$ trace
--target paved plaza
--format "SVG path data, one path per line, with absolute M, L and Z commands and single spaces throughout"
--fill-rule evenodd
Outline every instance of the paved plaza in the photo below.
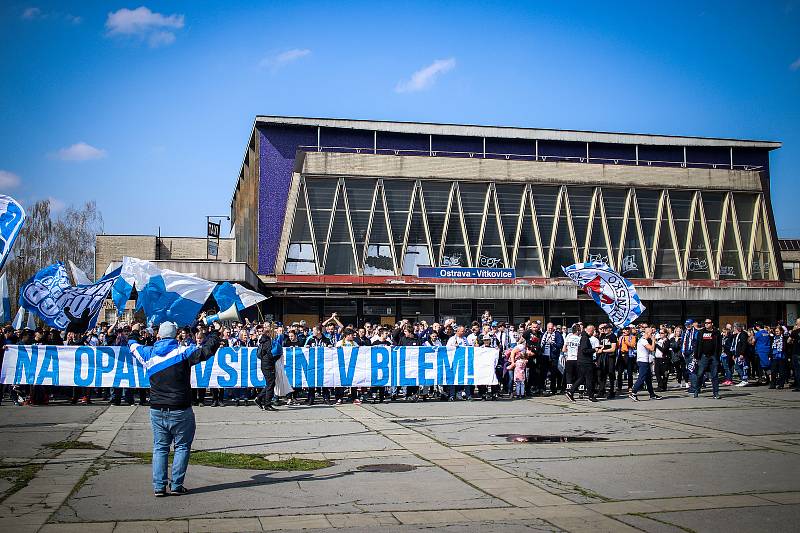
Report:
M 151 435 L 147 408 L 94 406 L 0 407 L 3 466 L 41 465 L 34 478 L 0 504 L 0 531 L 80 532 L 321 530 L 384 531 L 587 531 L 708 532 L 797 531 L 800 513 L 800 393 L 758 387 L 723 391 L 723 399 L 691 398 L 674 389 L 661 401 L 632 402 L 626 398 L 592 404 L 582 401 L 571 405 L 562 396 L 515 401 L 284 407 L 274 414 L 251 407 L 195 408 L 198 426 L 194 450 L 263 454 L 268 460 L 296 457 L 332 459 L 333 466 L 309 472 L 277 472 L 190 466 L 187 481 L 191 495 L 154 499 L 150 483 L 150 467 L 123 453 L 150 450 Z M 589 438 L 573 442 L 512 442 L 507 435 L 544 435 Z M 75 439 L 97 445 L 99 449 L 52 450 L 45 443 Z M 386 465 L 401 472 L 362 471 L 365 465 Z M 0 481 L 0 490 L 10 489 L 10 481 Z

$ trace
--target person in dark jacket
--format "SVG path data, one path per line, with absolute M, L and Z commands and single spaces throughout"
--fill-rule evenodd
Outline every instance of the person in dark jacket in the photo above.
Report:
M 577 357 L 578 378 L 572 385 L 572 389 L 566 393 L 570 401 L 575 401 L 573 393 L 583 384 L 591 402 L 596 402 L 598 401 L 595 395 L 594 382 L 595 364 L 599 343 L 596 338 L 594 343 L 592 342 L 594 331 L 594 326 L 590 324 L 586 326 L 584 330 L 581 334 Z
M 714 327 L 711 319 L 704 320 L 704 327 L 699 332 L 693 355 L 696 362 L 696 378 L 693 396 L 697 398 L 703 383 L 704 374 L 708 371 L 712 383 L 713 397 L 719 399 L 719 363 L 722 350 L 722 337 L 719 331 Z
M 271 325 L 265 325 L 261 335 L 258 340 L 257 356 L 261 363 L 261 369 L 265 379 L 265 386 L 255 399 L 256 404 L 263 410 L 276 411 L 278 410 L 271 404 L 274 397 L 276 372 L 275 366 L 276 358 L 272 352 L 277 351 L 280 357 L 281 350 L 273 350 L 273 333 Z M 281 347 L 276 344 L 275 348 Z
M 171 322 L 163 322 L 158 329 L 157 342 L 152 346 L 144 346 L 139 343 L 140 324 L 134 325 L 128 343 L 131 353 L 145 367 L 150 386 L 150 416 L 153 433 L 152 478 L 155 497 L 166 497 L 168 467 L 167 463 L 170 446 L 174 443 L 175 454 L 173 459 L 171 492 L 176 495 L 188 493 L 184 483 L 191 447 L 195 432 L 195 420 L 192 408 L 191 370 L 194 365 L 213 356 L 219 346 L 219 323 L 214 323 L 214 329 L 202 345 L 180 346 L 176 340 L 177 326 Z

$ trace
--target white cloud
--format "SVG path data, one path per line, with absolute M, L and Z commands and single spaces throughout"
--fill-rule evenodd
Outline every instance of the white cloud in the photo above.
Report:
M 62 211 L 65 209 L 66 205 L 64 202 L 54 197 L 51 196 L 47 199 L 50 205 L 50 212 L 57 213 Z
M 168 45 L 175 41 L 176 37 L 174 31 L 184 27 L 184 15 L 180 14 L 166 15 L 154 12 L 143 6 L 132 10 L 125 8 L 109 13 L 106 22 L 107 36 L 119 36 L 136 37 L 146 41 L 152 48 Z
M 28 20 L 32 20 L 37 19 L 43 16 L 42 10 L 37 7 L 27 7 L 23 12 L 21 16 L 24 19 Z
M 311 54 L 311 49 L 290 49 L 273 56 L 264 57 L 259 64 L 260 68 L 269 67 L 276 69 L 302 58 Z
M 56 11 L 50 11 L 46 12 L 38 7 L 28 7 L 21 13 L 21 18 L 27 20 L 41 20 L 46 19 L 65 20 L 68 22 L 76 25 L 82 23 L 82 17 L 70 14 L 71 13 L 63 13 Z
M 4 170 L 0 170 L 0 190 L 5 190 L 13 188 L 18 186 L 20 182 L 20 177 L 16 174 L 12 172 Z
M 429 88 L 441 74 L 445 73 L 455 68 L 456 64 L 455 58 L 449 58 L 447 59 L 440 59 L 436 60 L 431 64 L 413 73 L 409 80 L 402 81 L 397 84 L 395 91 L 399 93 L 420 91 Z
M 82 161 L 105 158 L 107 154 L 105 150 L 99 149 L 81 141 L 68 147 L 58 150 L 54 155 L 56 158 L 67 161 Z
M 794 71 L 796 70 L 800 70 L 800 58 L 799 58 L 793 62 L 790 66 L 790 69 Z

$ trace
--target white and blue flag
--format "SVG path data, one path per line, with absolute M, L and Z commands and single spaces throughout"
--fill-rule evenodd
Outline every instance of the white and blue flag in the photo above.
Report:
M 646 309 L 639 298 L 634 285 L 605 263 L 597 262 L 578 263 L 561 269 L 571 279 L 595 301 L 606 313 L 613 324 L 618 327 L 625 327 L 637 319 Z
M 26 215 L 24 210 L 18 202 L 9 196 L 4 195 L 0 195 L 0 269 L 1 271 L 14 243 L 24 223 Z
M 40 316 L 45 323 L 52 327 L 63 330 L 72 322 L 80 322 L 88 329 L 94 327 L 104 300 L 120 273 L 120 269 L 111 272 L 93 284 L 72 286 L 63 263 L 58 262 L 38 272 L 20 288 L 20 306 Z
M 11 321 L 11 308 L 7 280 L 5 272 L 0 277 L 0 324 L 1 324 Z
M 143 310 L 149 324 L 159 324 L 165 321 L 173 321 L 180 327 L 193 323 L 205 302 L 211 294 L 216 284 L 193 275 L 159 268 L 151 262 L 134 258 L 124 257 L 121 273 L 112 290 L 112 297 L 120 315 L 135 286 L 137 293 L 136 310 Z
M 237 283 L 232 284 L 227 281 L 218 285 L 213 291 L 213 295 L 218 304 L 221 311 L 229 309 L 232 305 L 236 305 L 236 310 L 241 311 L 267 299 L 267 297 L 255 291 L 250 290 Z

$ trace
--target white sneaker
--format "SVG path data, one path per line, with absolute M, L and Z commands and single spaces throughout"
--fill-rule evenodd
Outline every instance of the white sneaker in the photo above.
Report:
M 742 381 L 735 386 L 737 387 L 743 387 L 748 385 L 748 381 Z

